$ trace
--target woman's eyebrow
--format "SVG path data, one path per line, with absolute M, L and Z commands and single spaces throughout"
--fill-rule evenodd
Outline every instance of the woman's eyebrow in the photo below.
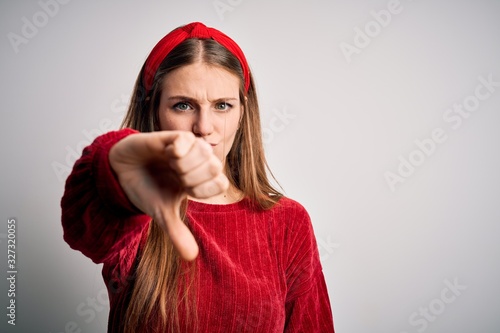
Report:
M 167 98 L 167 100 L 183 100 L 191 102 L 199 102 L 194 98 L 190 97 L 181 95 L 175 95 Z M 232 97 L 220 97 L 222 98 L 217 98 L 212 100 L 208 100 L 211 102 L 224 101 L 240 100 L 238 98 Z
M 214 100 L 209 100 L 210 103 L 227 102 L 235 101 L 239 101 L 239 99 L 238 98 L 230 97 L 221 97 L 223 98 L 212 99 Z
M 166 99 L 171 100 L 183 100 L 196 102 L 196 99 L 190 97 L 179 95 L 174 95 L 176 96 L 171 96 Z

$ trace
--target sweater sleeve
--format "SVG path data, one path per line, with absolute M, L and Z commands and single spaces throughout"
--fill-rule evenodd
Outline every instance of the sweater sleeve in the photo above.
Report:
M 288 247 L 287 267 L 285 272 L 287 281 L 287 293 L 285 304 L 286 319 L 285 324 L 285 332 L 290 333 L 300 332 L 321 333 L 334 333 L 333 317 L 326 284 L 319 257 L 319 253 L 310 218 L 304 207 L 300 206 L 287 229 Z
M 120 185 L 109 163 L 108 155 L 112 146 L 121 139 L 136 132 L 130 128 L 104 134 L 96 138 L 93 143 L 84 149 L 81 158 L 77 160 L 71 173 L 66 180 L 65 191 L 61 201 L 64 240 L 74 249 L 80 251 L 94 262 L 114 265 L 125 259 L 120 254 L 129 248 L 138 246 L 142 233 L 149 222 L 149 217 L 137 209 L 129 200 Z M 130 266 L 132 258 L 125 258 Z

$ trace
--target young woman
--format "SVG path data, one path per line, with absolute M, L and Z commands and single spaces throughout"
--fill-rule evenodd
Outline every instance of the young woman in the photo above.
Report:
M 103 134 L 87 147 L 68 178 L 61 204 L 64 238 L 69 245 L 103 266 L 103 277 L 108 289 L 110 301 L 109 332 L 334 332 L 333 321 L 328 295 L 312 227 L 308 214 L 301 205 L 278 192 L 269 182 L 261 137 L 259 111 L 253 78 L 243 53 L 236 43 L 220 31 L 195 22 L 173 30 L 157 43 L 149 55 L 137 79 L 130 106 L 121 130 Z

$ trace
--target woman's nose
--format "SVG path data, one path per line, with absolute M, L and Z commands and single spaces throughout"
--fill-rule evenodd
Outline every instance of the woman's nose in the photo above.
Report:
M 193 133 L 197 136 L 202 137 L 208 136 L 213 133 L 214 129 L 214 126 L 211 118 L 212 118 L 209 111 L 207 110 L 202 110 L 198 112 L 193 124 L 193 130 L 192 128 Z

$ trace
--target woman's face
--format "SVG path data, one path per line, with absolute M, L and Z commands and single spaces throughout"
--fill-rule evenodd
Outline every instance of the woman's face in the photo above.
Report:
M 177 130 L 190 131 L 212 145 L 214 152 L 220 159 L 224 160 L 232 145 L 237 131 L 243 110 L 239 97 L 240 80 L 237 76 L 222 68 L 198 62 L 194 64 L 184 66 L 174 70 L 165 77 L 162 90 L 159 108 L 160 130 Z

